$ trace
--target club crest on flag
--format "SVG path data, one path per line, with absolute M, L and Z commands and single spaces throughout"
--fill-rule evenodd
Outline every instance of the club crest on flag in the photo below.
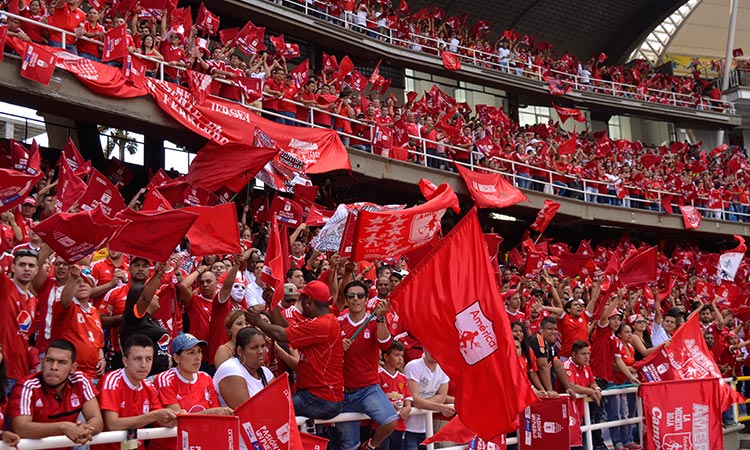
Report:
M 437 211 L 432 211 L 416 215 L 412 221 L 409 241 L 412 243 L 421 243 L 433 238 L 440 228 L 440 221 L 445 211 L 446 210 L 441 210 Z
M 456 320 L 454 324 L 459 334 L 459 349 L 464 359 L 468 365 L 473 365 L 481 361 L 494 353 L 498 349 L 497 338 L 494 329 L 493 322 L 486 316 L 481 307 L 479 300 L 476 301 L 460 312 L 456 316 Z

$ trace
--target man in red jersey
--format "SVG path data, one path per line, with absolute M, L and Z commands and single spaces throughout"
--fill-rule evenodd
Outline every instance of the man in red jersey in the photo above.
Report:
M 316 280 L 309 283 L 299 292 L 303 313 L 308 320 L 301 321 L 287 328 L 261 320 L 259 312 L 248 310 L 248 318 L 252 324 L 276 341 L 287 343 L 301 352 L 298 370 L 297 392 L 292 396 L 296 414 L 308 418 L 325 420 L 333 418 L 341 412 L 344 398 L 343 361 L 343 347 L 338 320 L 330 311 L 331 294 L 327 284 Z M 274 315 L 277 315 L 278 308 L 274 308 Z
M 80 8 L 81 0 L 73 0 L 61 1 L 56 2 L 52 13 L 48 19 L 48 24 L 57 28 L 63 29 L 67 32 L 63 43 L 63 36 L 61 32 L 50 30 L 49 43 L 49 47 L 64 48 L 77 56 L 76 39 L 77 35 L 81 32 L 83 24 L 86 22 L 86 14 Z
M 104 423 L 107 431 L 137 429 L 156 422 L 159 426 L 172 427 L 176 425 L 176 415 L 172 410 L 163 408 L 153 384 L 146 379 L 151 369 L 154 354 L 153 343 L 146 335 L 136 335 L 130 337 L 123 345 L 123 362 L 124 368 L 110 372 L 104 376 L 99 384 L 100 391 L 99 397 Z M 96 445 L 91 449 L 108 450 L 117 450 L 121 448 L 120 443 Z M 146 449 L 143 441 L 138 441 L 138 449 Z
M 13 275 L 12 279 L 4 274 L 0 274 L 0 326 L 0 342 L 5 354 L 9 390 L 15 383 L 29 375 L 32 368 L 32 363 L 29 351 L 29 337 L 34 332 L 33 327 L 36 308 L 36 298 L 29 290 L 31 281 L 38 271 L 38 253 L 31 250 L 23 249 L 16 253 L 11 269 Z
M 359 281 L 352 281 L 345 286 L 344 293 L 349 310 L 338 318 L 343 338 L 344 356 L 344 404 L 342 412 L 356 412 L 366 414 L 379 425 L 371 439 L 363 446 L 367 450 L 375 450 L 395 429 L 400 417 L 380 386 L 378 375 L 379 350 L 389 350 L 391 338 L 384 314 L 390 306 L 387 300 L 382 301 L 376 311 L 376 321 L 370 321 L 366 311 L 367 295 L 366 285 Z M 343 450 L 354 450 L 360 446 L 359 431 L 360 426 L 359 421 L 339 423 L 337 427 L 341 434 L 341 446 Z
M 92 295 L 95 301 L 95 306 L 98 307 L 107 292 L 128 282 L 128 264 L 123 253 L 109 250 L 107 257 L 95 262 L 91 266 L 93 276 L 97 282 Z
M 33 286 L 38 298 L 37 310 L 39 315 L 38 321 L 39 327 L 35 346 L 41 355 L 46 351 L 46 347 L 52 339 L 52 329 L 53 309 L 54 303 L 59 301 L 64 286 L 68 279 L 68 274 L 69 264 L 61 258 L 56 258 L 52 264 L 44 264 L 53 253 L 49 245 L 43 244 L 39 254 L 39 269 L 32 281 Z M 54 275 L 49 277 L 49 272 L 50 266 L 54 268 Z
M 71 342 L 64 340 L 56 340 L 50 343 L 47 353 L 42 363 L 42 371 L 17 384 L 13 389 L 10 400 L 9 416 L 12 417 L 12 429 L 23 438 L 36 439 L 59 435 L 64 435 L 77 444 L 85 444 L 91 440 L 93 436 L 102 431 L 103 423 L 94 389 L 86 377 L 80 372 L 76 372 L 76 349 Z M 79 414 L 83 415 L 85 424 L 78 421 Z
M 209 326 L 213 302 L 218 293 L 216 275 L 206 265 L 202 265 L 182 280 L 178 286 L 178 291 L 182 302 L 188 314 L 190 325 L 190 333 L 195 336 L 200 340 L 208 341 L 209 335 Z M 194 292 L 191 288 L 197 280 L 198 282 L 198 289 Z M 208 352 L 204 352 L 204 360 L 207 360 Z
M 571 349 L 570 358 L 563 362 L 563 367 L 568 378 L 569 383 L 568 392 L 577 394 L 590 396 L 594 401 L 596 405 L 592 405 L 592 411 L 598 412 L 602 397 L 602 393 L 601 389 L 596 382 L 592 371 L 589 365 L 591 353 L 590 346 L 586 341 L 580 340 L 571 343 Z M 595 447 L 600 448 L 603 443 L 600 430 L 596 430 L 592 432 L 592 439 Z M 575 405 L 578 410 L 577 416 L 582 420 L 584 413 L 584 398 L 575 399 Z
M 225 320 L 231 311 L 248 308 L 245 294 L 247 287 L 243 279 L 241 274 L 244 270 L 245 263 L 252 250 L 247 250 L 246 252 L 235 256 L 233 265 L 224 275 L 221 288 L 213 300 L 209 325 L 209 334 L 208 363 L 213 365 L 214 356 L 218 348 L 226 342 L 226 336 Z

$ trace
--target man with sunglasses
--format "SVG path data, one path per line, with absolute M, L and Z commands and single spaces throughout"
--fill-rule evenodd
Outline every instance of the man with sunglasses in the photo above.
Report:
M 344 347 L 344 406 L 342 412 L 356 412 L 366 414 L 379 425 L 371 439 L 363 445 L 363 450 L 375 450 L 395 429 L 400 417 L 380 386 L 378 372 L 379 350 L 389 350 L 392 338 L 385 317 L 390 305 L 387 299 L 382 299 L 376 310 L 377 319 L 373 321 L 367 313 L 367 289 L 361 281 L 352 281 L 345 286 L 344 293 L 348 310 L 338 318 Z M 359 433 L 359 421 L 341 423 L 337 425 L 342 439 L 341 446 L 343 450 L 355 450 L 360 446 Z M 386 292 L 378 290 L 381 295 L 388 296 Z M 380 278 L 385 282 L 389 284 L 386 278 Z
M 12 279 L 4 273 L 0 274 L 0 330 L 0 343 L 6 356 L 6 366 L 8 381 L 7 387 L 8 392 L 16 382 L 30 374 L 32 363 L 29 348 L 29 338 L 35 331 L 33 327 L 37 302 L 35 297 L 29 290 L 31 281 L 38 271 L 38 252 L 26 249 L 22 249 L 16 253 L 11 267 Z

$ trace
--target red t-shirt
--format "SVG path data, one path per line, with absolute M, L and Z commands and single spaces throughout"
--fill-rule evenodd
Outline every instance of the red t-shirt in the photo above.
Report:
M 96 378 L 96 366 L 99 361 L 99 350 L 104 347 L 104 338 L 99 311 L 90 305 L 85 309 L 75 298 L 67 309 L 63 308 L 62 303 L 58 301 L 54 303 L 53 308 L 52 335 L 53 339 L 65 339 L 71 342 L 76 348 L 76 362 L 79 370 L 90 379 Z
M 243 298 L 241 303 L 237 304 L 228 298 L 223 302 L 220 301 L 220 293 L 217 293 L 212 305 L 211 315 L 209 323 L 209 332 L 208 336 L 209 348 L 208 360 L 209 364 L 213 364 L 214 356 L 218 347 L 225 343 L 228 338 L 224 322 L 227 316 L 231 311 L 239 309 L 247 309 L 247 301 Z
M 275 98 L 264 96 L 262 101 L 263 105 L 263 109 L 278 110 L 279 108 L 279 99 Z M 266 80 L 263 87 L 267 86 L 271 90 L 278 92 L 282 92 L 284 89 L 284 85 L 276 82 L 273 78 L 269 78 L 271 79 Z
M 93 43 L 82 39 L 76 43 L 77 51 L 80 53 L 85 53 L 100 57 L 101 53 L 99 45 Z M 85 33 L 104 33 L 104 27 L 100 24 L 91 25 L 91 22 L 85 21 L 83 28 Z M 97 39 L 96 37 L 91 39 Z
M 614 381 L 614 361 L 615 355 L 619 353 L 619 348 L 620 340 L 615 336 L 613 331 L 607 326 L 602 327 L 597 323 L 591 335 L 591 353 L 590 366 L 595 377 L 610 381 Z
M 173 47 L 166 39 L 160 43 L 159 50 L 164 59 L 165 62 L 175 62 L 184 61 L 186 58 L 186 54 L 183 46 Z M 164 65 L 164 75 L 170 77 L 173 79 L 178 79 L 178 69 L 167 65 Z
M 341 402 L 344 398 L 343 358 L 344 354 L 338 321 L 334 314 L 325 314 L 325 315 L 303 321 L 291 326 L 285 330 L 291 346 L 300 351 L 300 359 L 298 367 L 298 377 L 297 386 L 298 390 L 307 390 L 312 394 L 324 400 L 336 402 Z
M 0 252 L 5 252 L 11 250 L 15 245 L 15 235 L 11 226 L 0 223 Z
M 595 381 L 593 373 L 590 366 L 578 366 L 570 359 L 563 362 L 563 367 L 570 382 L 580 386 L 588 388 Z M 581 398 L 576 400 L 579 411 L 583 412 L 584 403 L 584 399 Z
M 304 321 L 308 319 L 294 306 L 291 306 L 285 309 L 284 309 L 283 313 L 285 318 L 289 324 L 291 326 L 299 322 Z
M 626 366 L 632 366 L 635 362 L 635 350 L 631 344 L 625 344 L 620 340 L 618 347 L 618 353 Z M 615 383 L 620 384 L 627 382 L 628 378 L 620 371 L 613 368 L 613 374 Z
M 65 3 L 61 8 L 54 8 L 52 14 L 48 18 L 48 24 L 72 33 L 66 33 L 66 45 L 76 44 L 76 37 L 72 32 L 80 25 L 86 23 L 86 13 L 79 8 L 71 10 L 69 4 Z M 62 42 L 62 33 L 51 30 L 49 30 L 49 42 Z
M 153 384 L 147 380 L 142 380 L 139 387 L 132 384 L 126 377 L 123 368 L 108 373 L 103 377 L 98 386 L 101 390 L 99 394 L 99 402 L 101 411 L 115 411 L 121 418 L 138 416 L 163 408 Z M 120 443 L 93 445 L 92 450 L 120 450 Z M 145 449 L 143 441 L 138 441 L 138 449 Z
M 114 316 L 124 314 L 127 296 L 130 288 L 130 283 L 112 289 L 106 293 L 97 308 L 101 316 Z M 119 337 L 120 325 L 110 328 L 110 339 L 112 351 L 119 353 L 120 351 Z
M 39 327 L 35 347 L 41 353 L 45 352 L 49 344 L 53 338 L 52 332 L 53 304 L 60 300 L 60 295 L 64 286 L 57 286 L 54 277 L 49 277 L 37 291 L 38 298 L 37 307 L 37 312 Z
M 192 334 L 200 340 L 208 340 L 209 336 L 209 327 L 213 303 L 218 295 L 218 291 L 213 298 L 208 299 L 197 293 L 194 292 L 190 302 L 187 306 L 187 313 L 190 320 L 190 333 Z
M 10 417 L 25 416 L 30 416 L 33 422 L 43 423 L 76 422 L 84 404 L 96 396 L 93 386 L 81 372 L 75 372 L 69 375 L 60 395 L 53 389 L 47 388 L 42 382 L 42 374 L 38 373 L 15 385 L 11 393 L 8 413 Z
M 384 341 L 379 341 L 377 329 L 377 321 L 371 320 L 354 340 L 349 348 L 344 354 L 344 386 L 349 389 L 357 389 L 379 383 L 378 373 L 379 350 L 386 350 L 390 347 L 391 335 Z M 342 338 L 351 338 L 367 319 L 367 315 L 355 324 L 350 317 L 348 312 L 338 317 Z
M 413 400 L 412 395 L 409 389 L 407 380 L 404 374 L 398 371 L 391 375 L 384 367 L 379 367 L 378 371 L 378 375 L 381 388 L 393 405 L 397 412 L 400 412 L 404 405 L 404 402 Z M 397 431 L 406 431 L 406 424 L 404 420 L 398 420 L 396 428 Z
M 101 286 L 110 282 L 114 277 L 114 272 L 116 268 L 128 272 L 128 264 L 123 260 L 119 266 L 115 267 L 109 257 L 95 262 L 91 266 L 91 274 L 96 281 L 96 286 Z M 94 303 L 97 309 L 104 296 L 104 295 L 94 299 Z
M 588 342 L 588 327 L 591 319 L 585 310 L 578 318 L 574 318 L 572 315 L 565 313 L 562 317 L 557 319 L 557 323 L 561 337 L 562 343 L 560 351 L 560 355 L 566 357 L 570 357 L 572 350 L 572 346 L 574 342 L 579 340 Z
M 28 376 L 31 368 L 31 358 L 29 352 L 29 337 L 35 330 L 33 329 L 36 307 L 36 299 L 29 291 L 23 292 L 6 274 L 0 274 L 0 325 L 0 339 L 5 357 L 7 376 L 11 379 L 21 380 Z
M 393 310 L 389 310 L 385 315 L 389 330 L 391 336 L 396 336 L 400 334 L 404 331 L 404 327 L 403 323 L 397 313 Z M 377 307 L 379 303 L 383 300 L 376 296 L 370 299 L 367 304 L 366 309 L 368 314 L 373 312 Z

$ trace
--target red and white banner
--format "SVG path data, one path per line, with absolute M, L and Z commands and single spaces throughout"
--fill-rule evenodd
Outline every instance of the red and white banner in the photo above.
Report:
M 747 249 L 744 238 L 735 234 L 734 238 L 739 243 L 737 247 L 731 250 L 721 253 L 717 270 L 717 274 L 720 279 L 729 281 L 733 281 L 740 266 L 745 253 L 747 252 Z
M 326 225 L 333 215 L 334 215 L 335 211 L 325 209 L 317 204 L 312 204 L 305 220 L 306 225 L 311 226 L 322 226 Z
M 197 450 L 215 448 L 230 450 L 239 450 L 240 439 L 239 420 L 237 416 L 224 416 L 205 414 L 179 414 L 177 418 L 177 436 L 178 448 L 185 450 Z M 170 438 L 172 445 L 174 445 L 174 438 Z M 222 430 L 219 436 L 217 430 Z
M 461 60 L 457 54 L 446 51 L 441 51 L 441 57 L 443 64 L 446 69 L 455 71 L 461 69 Z
M 276 216 L 277 220 L 281 223 L 285 223 L 290 226 L 295 228 L 302 223 L 303 209 L 299 203 L 291 199 L 283 197 L 277 195 L 273 200 L 270 207 L 270 213 Z
M 570 450 L 570 437 L 569 433 L 570 417 L 568 398 L 564 397 L 550 399 L 545 399 L 528 407 L 519 415 L 521 423 L 518 432 L 519 449 L 526 450 L 544 449 L 549 450 Z
M 235 83 L 239 86 L 243 93 L 245 103 L 251 103 L 262 98 L 262 81 L 260 78 L 248 77 L 238 77 L 234 79 Z
M 190 242 L 190 253 L 194 256 L 201 256 L 217 254 L 237 254 L 241 252 L 237 213 L 235 203 L 228 203 L 211 207 L 201 206 L 184 208 L 183 211 L 189 211 L 200 215 L 186 235 Z
M 357 260 L 365 260 L 384 259 L 390 257 L 398 257 L 408 252 L 427 244 L 435 238 L 441 230 L 441 219 L 447 208 L 459 209 L 459 205 L 457 196 L 449 184 L 445 183 L 440 185 L 430 200 L 423 204 L 403 210 L 374 212 L 364 211 L 360 212 L 356 228 L 352 259 Z
M 120 219 L 107 217 L 99 206 L 94 209 L 73 214 L 61 212 L 54 215 L 32 227 L 42 240 L 46 243 L 64 260 L 71 263 L 76 262 L 97 250 L 104 247 L 126 222 Z
M 485 173 L 475 172 L 456 163 L 455 165 L 460 175 L 468 187 L 470 194 L 478 208 L 492 208 L 496 209 L 505 208 L 521 202 L 528 201 L 528 198 L 521 191 L 506 180 L 501 174 L 495 173 Z
M 75 174 L 74 169 L 70 167 L 69 160 L 63 153 L 58 161 L 58 194 L 56 197 L 56 211 L 59 212 L 63 211 L 66 212 L 76 203 L 86 190 L 87 187 L 85 182 Z
M 198 214 L 190 212 L 184 209 L 163 211 L 144 211 L 138 212 L 128 208 L 119 213 L 116 217 L 128 222 L 109 243 L 109 249 L 139 256 L 159 262 L 166 262 L 198 218 Z
M 338 252 L 341 247 L 344 234 L 349 215 L 353 214 L 356 215 L 363 211 L 401 210 L 405 205 L 390 205 L 382 206 L 367 202 L 359 202 L 352 204 L 340 204 L 321 230 L 311 241 L 313 248 L 322 252 L 325 251 Z
M 38 146 L 33 146 L 30 152 L 25 151 L 25 147 L 21 146 L 23 151 L 16 154 L 11 151 L 10 162 L 10 167 L 16 167 L 21 170 L 16 170 L 9 168 L 4 168 L 0 169 L 0 212 L 7 211 L 20 204 L 25 197 L 29 194 L 36 184 L 44 175 L 40 168 L 40 156 Z M 14 141 L 11 140 L 11 147 Z
M 118 189 L 105 177 L 94 168 L 90 173 L 86 190 L 83 194 L 77 201 L 77 205 L 80 210 L 91 210 L 101 206 L 103 212 L 110 217 L 114 217 L 119 212 L 126 209 L 126 205 Z
M 695 207 L 691 206 L 679 206 L 681 212 L 683 217 L 685 228 L 690 229 L 695 229 L 699 228 L 702 220 L 701 214 Z
M 23 54 L 24 56 L 21 67 L 21 76 L 30 80 L 38 82 L 45 85 L 49 84 L 53 75 L 57 59 L 54 53 L 48 50 L 47 47 L 32 43 L 28 43 Z
M 299 450 L 303 450 L 301 439 L 292 402 L 291 391 L 287 376 L 283 375 L 274 379 L 264 388 L 234 410 L 235 414 L 240 420 L 240 434 L 248 449 Z
M 202 1 L 197 15 L 195 24 L 198 29 L 205 32 L 210 35 L 215 35 L 218 31 L 220 23 L 220 19 L 217 15 L 210 12 L 205 6 Z
M 644 383 L 639 388 L 638 395 L 642 398 L 645 424 L 644 450 L 677 450 L 724 449 L 721 413 L 720 386 L 718 379 L 703 379 L 666 382 Z
M 556 214 L 560 207 L 559 203 L 549 200 L 545 200 L 543 206 L 538 212 L 535 222 L 529 227 L 542 235 Z
M 111 29 L 105 33 L 104 40 L 104 48 L 102 56 L 103 62 L 120 59 L 124 57 L 128 54 L 127 35 L 127 24 L 122 24 L 122 25 Z

